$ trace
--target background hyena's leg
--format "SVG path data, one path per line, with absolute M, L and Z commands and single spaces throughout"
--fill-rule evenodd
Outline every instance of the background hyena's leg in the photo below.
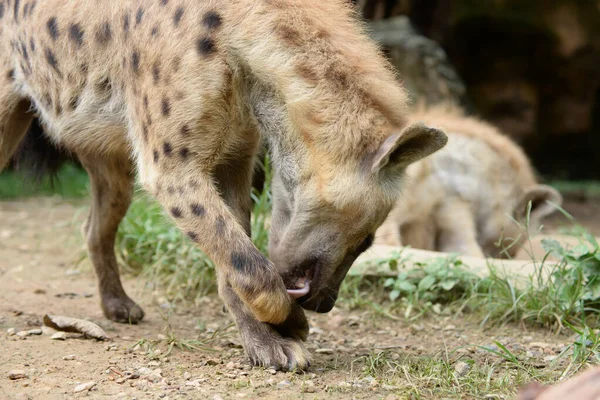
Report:
M 144 311 L 130 299 L 125 292 L 120 281 L 119 272 L 114 250 L 116 232 L 121 221 L 125 215 L 130 204 L 132 195 L 132 166 L 127 158 L 102 158 L 85 155 L 79 155 L 79 159 L 90 176 L 92 195 L 92 203 L 89 216 L 83 227 L 83 232 L 86 237 L 90 255 L 99 283 L 102 309 L 106 317 L 114 321 L 136 323 L 144 317 Z
M 250 311 L 233 289 L 224 275 L 218 277 L 219 285 L 219 293 L 231 314 L 234 318 L 242 339 L 246 353 L 253 365 L 268 366 L 291 369 L 308 367 L 309 361 L 309 356 L 302 342 L 307 337 L 309 326 L 303 311 L 298 305 L 294 304 L 292 312 L 285 322 L 275 326 L 256 320 Z M 251 200 L 250 195 L 254 158 L 252 149 L 249 145 L 247 154 L 240 154 L 236 159 L 217 167 L 215 175 L 221 195 L 246 232 L 250 237 L 250 216 Z
M 470 205 L 459 199 L 455 198 L 449 198 L 441 204 L 435 212 L 435 219 L 437 223 L 438 233 L 438 250 L 444 252 L 457 252 L 464 255 L 483 258 L 483 253 L 477 241 L 477 232 L 473 214 Z
M 33 118 L 33 114 L 29 112 L 31 104 L 28 100 L 19 99 L 16 95 L 10 94 L 5 86 L 0 84 L 0 171 L 4 168 L 27 132 Z M 5 78 L 0 76 L 0 80 Z M 4 94 L 2 90 L 7 90 Z

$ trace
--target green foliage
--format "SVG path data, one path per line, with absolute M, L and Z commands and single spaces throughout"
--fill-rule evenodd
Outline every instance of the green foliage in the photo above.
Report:
M 55 182 L 53 182 L 47 177 L 43 179 L 38 184 L 27 179 L 24 174 L 14 171 L 5 171 L 0 174 L 0 199 L 8 199 L 27 198 L 37 196 L 44 196 L 57 195 L 68 199 L 84 197 L 89 193 L 89 180 L 86 172 L 81 168 L 71 163 L 67 163 L 59 169 Z
M 437 302 L 450 302 L 460 298 L 471 289 L 477 279 L 475 275 L 466 269 L 460 260 L 455 255 L 447 258 L 439 257 L 426 264 L 417 263 L 417 268 L 406 270 L 400 270 L 397 277 L 386 279 L 384 286 L 391 289 L 389 296 L 392 302 L 401 296 L 406 296 L 413 302 L 423 301 L 428 303 Z M 391 260 L 390 265 L 391 269 L 397 269 L 397 260 Z

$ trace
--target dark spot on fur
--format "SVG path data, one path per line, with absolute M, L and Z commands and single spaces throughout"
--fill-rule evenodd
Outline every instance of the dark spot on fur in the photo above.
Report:
M 216 12 L 214 11 L 208 11 L 204 16 L 202 21 L 205 27 L 209 29 L 215 29 L 221 26 L 222 22 L 221 16 Z
M 163 116 L 168 117 L 170 114 L 170 104 L 168 99 L 167 98 L 163 98 L 161 102 L 161 112 Z
M 305 80 L 312 85 L 314 85 L 318 83 L 319 77 L 317 72 L 315 72 L 313 68 L 305 64 L 300 64 L 295 67 L 295 69 L 296 73 Z
M 52 39 L 55 40 L 59 37 L 59 30 L 57 22 L 56 17 L 51 17 L 51 18 L 47 20 L 47 24 L 46 24 L 48 32 Z
M 154 84 L 157 84 L 159 82 L 160 78 L 160 68 L 157 61 L 153 65 L 152 69 L 152 73 L 153 79 Z
M 110 24 L 106 21 L 96 32 L 96 36 L 95 36 L 97 43 L 101 45 L 105 45 L 109 42 L 112 37 L 112 34 Z
M 148 128 L 146 124 L 143 124 L 142 127 L 142 135 L 145 142 L 149 141 L 148 140 Z
M 302 39 L 298 31 L 288 26 L 284 25 L 278 25 L 276 30 L 279 35 L 283 41 L 292 46 L 297 47 L 301 46 L 303 44 Z
M 190 205 L 190 206 L 192 213 L 196 216 L 203 216 L 205 213 L 205 209 L 202 205 L 197 203 L 194 203 Z
M 160 0 L 160 4 L 161 6 L 165 6 L 168 2 L 170 0 Z
M 182 135 L 186 136 L 190 133 L 190 129 L 188 125 L 186 124 L 181 127 L 180 132 Z
M 197 51 L 198 51 L 200 55 L 207 56 L 211 54 L 215 51 L 215 46 L 213 40 L 207 37 L 198 40 L 197 45 Z
M 58 67 L 58 63 L 55 55 L 54 54 L 50 49 L 46 49 L 45 52 L 45 57 L 50 66 L 57 72 L 60 74 L 60 72 Z
M 112 87 L 112 85 L 108 77 L 103 77 L 102 79 L 98 81 L 95 85 L 95 90 L 100 93 L 104 94 L 111 91 Z
M 79 24 L 71 24 L 69 28 L 69 38 L 78 46 L 76 47 L 81 47 L 83 44 L 84 31 L 83 30 Z
M 172 68 L 173 66 L 173 72 L 176 73 L 179 71 L 181 62 L 181 58 L 177 56 L 173 59 L 173 63 Z
M 189 231 L 188 230 L 187 235 L 191 240 L 196 241 L 197 241 L 198 235 L 196 233 Z
M 181 218 L 182 217 L 182 213 L 181 209 L 177 207 L 172 207 L 170 211 L 173 216 L 173 217 L 177 218 Z
M 223 217 L 222 216 L 218 216 L 216 220 L 215 225 L 217 235 L 221 236 L 224 234 L 225 230 L 225 221 Z
M 159 29 L 158 26 L 154 26 L 151 31 L 151 33 L 152 37 L 156 37 L 158 34 Z
M 129 14 L 125 14 L 123 17 L 123 30 L 127 38 L 128 34 L 130 26 L 130 21 Z
M 183 7 L 178 7 L 174 15 L 173 20 L 175 26 L 177 27 L 179 24 L 183 16 L 184 12 L 184 11 Z
M 147 110 L 149 105 L 148 96 L 146 95 L 144 95 L 143 100 L 143 104 L 145 109 Z
M 165 156 L 170 156 L 173 150 L 171 144 L 167 142 L 164 142 L 163 145 L 163 152 Z
M 17 23 L 19 19 L 19 12 L 20 4 L 20 0 L 15 0 L 14 7 L 14 19 Z
M 140 7 L 137 12 L 136 15 L 136 27 L 141 23 L 144 13 L 144 11 L 142 7 Z
M 153 157 L 154 163 L 157 163 L 159 159 L 159 155 L 158 151 L 155 150 L 153 153 Z
M 79 101 L 79 97 L 80 96 L 76 95 L 69 100 L 68 105 L 69 109 L 71 110 L 75 110 L 77 107 Z
M 139 73 L 140 61 L 140 56 L 138 51 L 136 50 L 134 50 L 132 54 L 131 63 L 132 68 L 134 72 L 134 73 L 138 74 Z
M 29 16 L 33 14 L 33 11 L 37 4 L 37 1 L 33 0 L 35 1 L 32 1 L 29 8 L 29 12 L 28 14 Z
M 256 273 L 259 269 L 264 268 L 268 263 L 267 259 L 259 252 L 254 250 L 250 250 L 246 253 L 238 252 L 232 252 L 231 257 L 231 263 L 235 270 L 241 272 L 245 274 L 252 274 Z
M 15 71 L 16 70 L 12 69 L 10 70 L 9 70 L 7 74 L 7 78 L 10 80 L 14 80 L 15 78 Z
M 26 46 L 24 42 L 20 42 L 21 50 L 21 52 L 25 60 L 26 61 L 28 62 L 29 61 L 29 57 L 28 52 Z
M 167 188 L 167 192 L 170 194 L 174 194 L 175 192 L 175 188 L 171 185 L 170 184 Z
M 30 49 L 32 53 L 35 52 L 36 48 L 35 42 L 33 38 L 31 38 L 30 41 Z
M 0 18 L 3 18 L 4 17 L 5 9 L 4 3 L 0 3 Z
M 181 149 L 180 149 L 179 153 L 181 157 L 181 158 L 185 160 L 189 155 L 189 149 L 185 147 Z
M 190 188 L 195 189 L 199 187 L 199 183 L 195 179 L 191 179 L 193 180 L 190 180 L 189 184 Z

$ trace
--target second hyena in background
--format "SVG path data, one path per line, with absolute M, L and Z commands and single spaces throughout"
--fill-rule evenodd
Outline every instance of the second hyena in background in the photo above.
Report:
M 487 123 L 471 117 L 466 117 L 460 110 L 449 107 L 436 107 L 428 110 L 414 112 L 412 118 L 442 129 L 447 133 L 449 140 L 446 147 L 429 158 L 421 160 L 408 168 L 408 180 L 403 189 L 403 195 L 376 234 L 376 243 L 394 245 L 409 245 L 415 248 L 447 252 L 456 252 L 467 256 L 506 258 L 515 256 L 529 233 L 539 229 L 542 219 L 557 210 L 549 201 L 557 205 L 562 204 L 562 197 L 554 188 L 538 183 L 528 158 L 518 146 L 494 127 Z M 528 205 L 531 201 L 531 208 L 528 215 Z M 528 229 L 523 229 L 528 219 Z

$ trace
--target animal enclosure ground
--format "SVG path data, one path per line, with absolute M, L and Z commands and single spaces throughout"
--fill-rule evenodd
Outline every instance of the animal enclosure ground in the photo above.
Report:
M 330 313 L 324 315 L 308 314 L 312 329 L 307 344 L 314 357 L 312 368 L 306 373 L 286 373 L 247 367 L 236 331 L 215 294 L 202 298 L 197 304 L 169 303 L 158 288 L 149 287 L 146 281 L 125 276 L 125 285 L 130 295 L 141 303 L 147 313 L 144 322 L 134 326 L 113 323 L 102 317 L 93 271 L 85 255 L 84 245 L 78 228 L 87 211 L 87 201 L 67 201 L 49 198 L 0 202 L 0 398 L 60 399 L 74 397 L 109 398 L 233 398 L 293 399 L 302 398 L 427 398 L 510 398 L 518 385 L 536 378 L 545 381 L 557 380 L 567 360 L 555 362 L 557 356 L 574 338 L 564 330 L 559 335 L 547 330 L 509 325 L 484 329 L 472 318 L 443 313 L 409 321 L 398 315 L 388 315 L 376 305 L 349 309 L 344 301 Z M 98 342 L 69 334 L 68 340 L 52 340 L 49 334 L 25 336 L 8 335 L 7 328 L 23 331 L 39 328 L 45 313 L 90 319 L 102 326 L 110 337 L 110 341 Z M 594 234 L 600 233 L 599 206 L 593 203 L 579 204 L 567 203 L 566 207 Z M 477 346 L 487 346 L 496 351 L 502 350 L 494 342 L 500 343 L 523 361 L 518 365 Z M 22 371 L 26 377 L 15 379 L 8 378 L 11 371 Z M 94 381 L 94 386 L 75 393 L 77 386 Z M 560 224 L 551 220 L 547 225 L 556 230 Z

